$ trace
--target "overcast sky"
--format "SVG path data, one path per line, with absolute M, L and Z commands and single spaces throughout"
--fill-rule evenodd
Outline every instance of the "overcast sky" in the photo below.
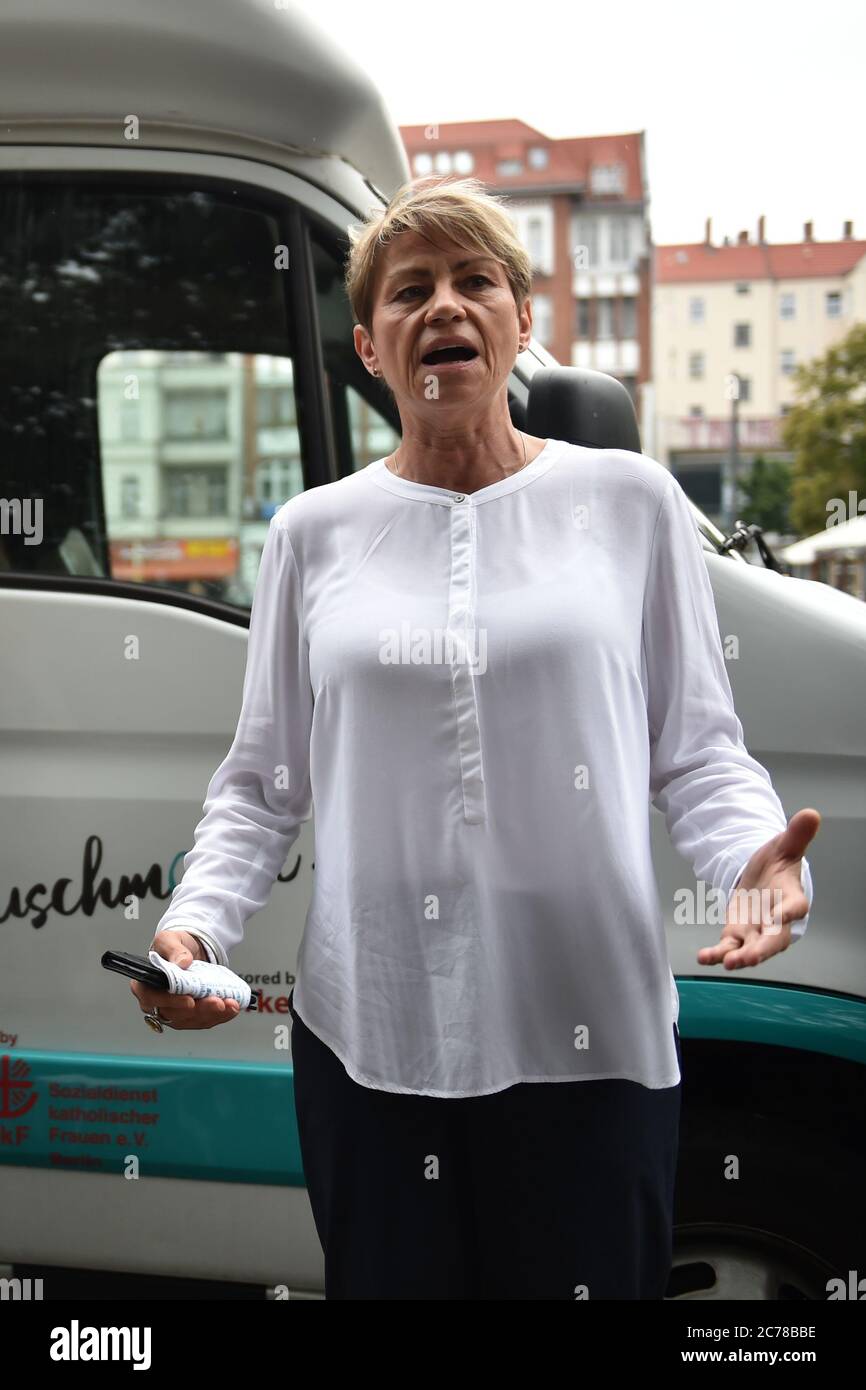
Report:
M 768 241 L 800 241 L 804 221 L 812 220 L 816 240 L 838 240 L 844 219 L 854 220 L 854 236 L 866 240 L 866 4 L 861 0 L 748 0 L 581 3 L 570 0 L 465 0 L 432 4 L 410 0 L 302 0 L 303 6 L 351 52 L 377 82 L 398 125 L 518 117 L 551 138 L 646 130 L 652 227 L 655 244 L 703 240 L 705 218 L 711 215 L 713 241 L 747 228 L 753 238 L 760 213 L 765 214 Z

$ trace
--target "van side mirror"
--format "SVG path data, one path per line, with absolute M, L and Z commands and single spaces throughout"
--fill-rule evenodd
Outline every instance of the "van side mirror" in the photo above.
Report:
M 568 367 L 539 368 L 530 379 L 526 429 L 528 433 L 541 437 L 557 438 L 586 447 L 620 449 L 638 453 L 642 452 L 638 422 L 631 396 L 623 384 L 608 374 L 588 369 Z

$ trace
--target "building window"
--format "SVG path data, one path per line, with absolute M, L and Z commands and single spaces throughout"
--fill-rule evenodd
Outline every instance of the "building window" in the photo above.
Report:
M 689 407 L 689 418 L 704 418 L 704 408 L 700 405 L 693 405 Z
M 261 459 L 256 467 L 255 480 L 256 497 L 261 515 L 268 515 L 274 509 L 296 494 L 303 486 L 302 481 L 299 488 L 299 460 L 282 457 Z
M 436 173 L 446 175 L 452 173 L 452 156 L 450 152 L 444 151 L 438 151 L 433 158 L 434 168 Z
M 140 479 L 135 476 L 126 476 L 121 481 L 121 516 L 125 519 L 137 519 L 140 515 L 141 498 L 140 491 Z
M 527 248 L 534 268 L 538 268 L 544 262 L 544 223 L 540 217 L 534 216 L 529 218 L 527 225 L 527 236 L 528 244 Z
M 740 403 L 751 401 L 751 379 L 743 376 L 739 376 L 739 392 L 738 399 Z
M 519 175 L 523 170 L 522 162 L 518 159 L 507 159 L 497 162 L 497 173 L 501 176 L 510 176 Z
M 594 194 L 621 193 L 625 191 L 624 168 L 620 163 L 608 165 L 594 165 L 591 170 L 590 180 L 591 190 Z
M 736 282 L 735 291 L 738 295 L 744 295 L 750 293 L 750 286 L 748 282 Z
M 692 465 L 674 474 L 674 476 L 689 498 L 706 514 L 712 517 L 721 511 L 721 469 L 717 463 L 703 467 L 696 467 Z
M 257 392 L 256 406 L 257 422 L 259 427 L 290 426 L 296 425 L 296 407 L 294 385 L 274 386 L 259 384 Z
M 620 305 L 621 320 L 620 325 L 620 335 L 622 339 L 635 339 L 637 335 L 637 300 L 633 298 L 622 298 Z
M 781 406 L 781 414 L 783 417 L 789 414 L 792 408 L 791 404 L 785 404 Z
M 225 467 L 199 467 L 175 466 L 166 468 L 164 475 L 165 479 L 166 514 L 170 517 L 201 518 L 225 516 L 227 512 L 227 471 Z
M 785 319 L 793 319 L 795 315 L 796 295 L 792 292 L 786 292 L 781 294 L 780 299 L 780 318 Z
M 781 351 L 780 363 L 782 375 L 793 375 L 795 368 L 795 350 L 785 349 Z
M 748 323 L 736 323 L 734 326 L 734 347 L 749 347 L 751 344 L 751 325 Z
M 610 258 L 613 263 L 621 263 L 629 260 L 629 242 L 630 220 L 625 217 L 610 217 Z
M 689 377 L 693 379 L 703 379 L 705 372 L 705 357 L 703 352 L 693 352 L 689 354 Z
M 414 156 L 413 163 L 414 172 L 419 176 L 430 175 L 433 171 L 433 159 L 431 154 L 427 153 L 419 153 Z
M 613 308 L 613 299 L 605 297 L 597 299 L 597 311 L 598 315 L 597 326 L 597 339 L 609 339 L 614 337 Z
M 460 174 L 468 174 L 472 172 L 474 168 L 474 157 L 470 151 L 464 150 L 459 150 L 454 155 L 454 171 Z
M 826 312 L 828 317 L 836 317 L 840 316 L 842 307 L 841 300 L 841 292 L 836 291 L 826 293 Z
M 692 323 L 704 322 L 705 314 L 705 300 L 701 297 L 691 297 L 689 301 L 689 318 Z
M 590 337 L 590 299 L 582 298 L 577 300 L 577 334 L 578 338 L 585 340 Z
M 575 251 L 585 247 L 587 263 L 590 268 L 598 265 L 598 218 L 590 216 L 586 216 L 575 219 Z
M 528 152 L 528 162 L 531 168 L 538 169 L 543 169 L 547 167 L 548 163 L 548 150 L 544 147 L 531 147 Z
M 226 390 L 206 391 L 190 391 L 165 392 L 165 428 L 164 437 L 171 440 L 210 439 L 226 439 L 228 434 L 227 421 L 227 409 L 228 399 Z
M 136 399 L 123 399 L 120 404 L 120 432 L 122 441 L 127 442 L 139 440 L 141 435 L 140 401 Z
M 549 348 L 553 337 L 552 303 L 550 295 L 534 293 L 532 297 L 532 309 L 533 315 L 532 334 L 543 346 Z

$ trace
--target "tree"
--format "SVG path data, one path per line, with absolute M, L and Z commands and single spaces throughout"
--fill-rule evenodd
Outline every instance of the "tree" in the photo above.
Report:
M 766 531 L 772 531 L 784 534 L 791 530 L 789 512 L 791 497 L 791 465 L 782 461 L 769 461 L 759 454 L 754 460 L 749 475 L 739 480 L 739 490 L 738 511 L 743 520 L 748 523 L 757 523 Z
M 798 400 L 782 423 L 782 439 L 794 455 L 791 510 L 792 525 L 801 534 L 812 534 L 827 526 L 828 503 L 834 498 L 848 499 L 849 491 L 855 492 L 857 501 L 866 504 L 866 324 L 858 323 L 820 358 L 796 369 L 795 384 Z

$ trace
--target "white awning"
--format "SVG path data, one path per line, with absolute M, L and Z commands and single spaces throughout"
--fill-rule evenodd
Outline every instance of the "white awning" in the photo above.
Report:
M 860 514 L 850 519 L 831 526 L 809 537 L 804 538 L 783 549 L 779 552 L 779 557 L 784 563 L 796 566 L 810 564 L 819 554 L 850 550 L 855 553 L 866 551 L 866 514 Z

